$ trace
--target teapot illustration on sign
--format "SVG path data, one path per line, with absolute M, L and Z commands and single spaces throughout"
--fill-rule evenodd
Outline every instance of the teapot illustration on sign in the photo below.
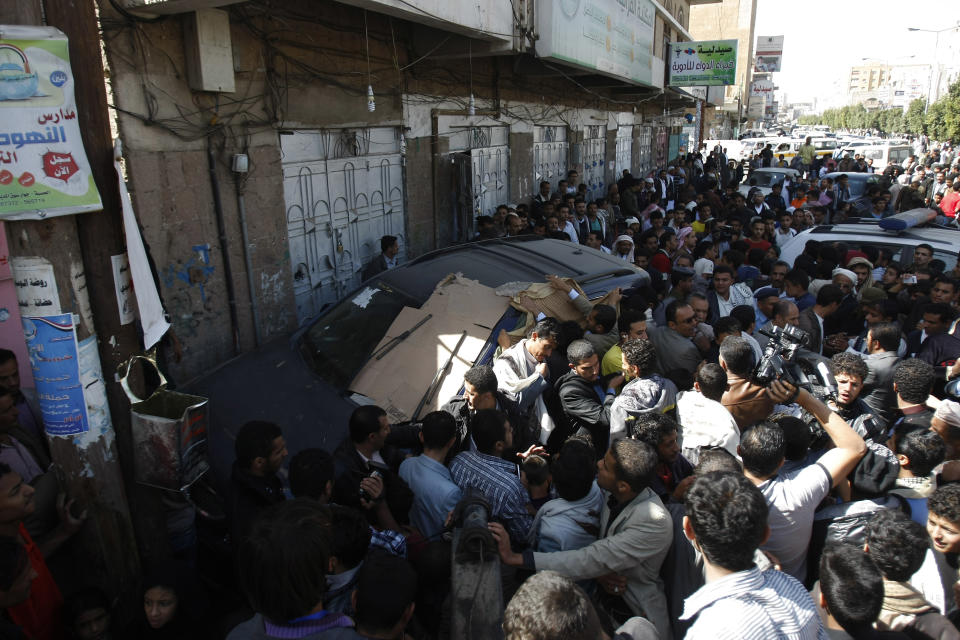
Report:
M 37 91 L 39 78 L 36 72 L 31 72 L 29 62 L 23 51 L 14 45 L 3 43 L 0 47 L 0 101 L 9 100 L 23 100 L 32 97 Z

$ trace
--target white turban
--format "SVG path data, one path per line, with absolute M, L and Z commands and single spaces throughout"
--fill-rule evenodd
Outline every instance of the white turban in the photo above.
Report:
M 949 400 L 944 400 L 939 405 L 934 415 L 934 417 L 939 419 L 951 426 L 956 427 L 960 427 L 960 403 Z
M 852 285 L 856 285 L 858 281 L 858 278 L 855 272 L 846 268 L 838 267 L 832 271 L 832 276 L 835 277 L 838 275 L 841 275 L 848 278 Z

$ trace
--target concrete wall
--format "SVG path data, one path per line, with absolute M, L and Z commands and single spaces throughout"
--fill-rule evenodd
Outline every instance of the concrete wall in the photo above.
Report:
M 207 139 L 214 149 L 226 230 L 225 243 L 232 267 L 241 351 L 253 349 L 254 331 L 230 156 L 248 153 L 251 167 L 243 182 L 250 237 L 254 298 L 260 310 L 260 330 L 266 340 L 284 335 L 296 326 L 279 138 L 280 130 L 378 126 L 402 126 L 405 136 L 406 250 L 408 259 L 454 239 L 459 177 L 448 142 L 451 135 L 466 126 L 510 125 L 510 202 L 526 201 L 535 192 L 532 176 L 533 125 L 567 123 L 572 151 L 585 126 L 608 122 L 607 165 L 615 159 L 615 123 L 641 123 L 663 112 L 661 100 L 634 105 L 609 102 L 560 75 L 518 74 L 511 58 L 468 57 L 465 38 L 450 38 L 440 53 L 424 57 L 445 35 L 375 13 L 368 13 L 370 73 L 361 10 L 338 3 L 289 2 L 265 15 L 245 4 L 230 7 L 236 93 L 219 95 L 189 91 L 186 80 L 183 33 L 179 18 L 131 27 L 101 0 L 105 43 L 131 195 L 158 270 L 161 291 L 184 349 L 184 362 L 173 365 L 173 375 L 180 383 L 203 373 L 233 356 L 233 350 L 226 278 L 207 162 Z M 472 90 L 479 110 L 499 110 L 499 120 L 486 115 L 441 117 L 436 141 L 432 135 L 432 109 L 465 110 Z M 366 111 L 367 82 L 375 86 L 376 112 Z

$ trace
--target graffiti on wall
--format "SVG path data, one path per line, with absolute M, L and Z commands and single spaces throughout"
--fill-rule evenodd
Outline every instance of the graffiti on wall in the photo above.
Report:
M 161 278 L 165 289 L 171 291 L 166 300 L 168 311 L 177 324 L 177 330 L 189 336 L 195 336 L 199 325 L 199 318 L 214 311 L 213 298 L 208 282 L 217 269 L 211 264 L 210 247 L 209 243 L 192 245 L 190 257 L 185 260 L 179 260 L 166 266 L 162 271 Z

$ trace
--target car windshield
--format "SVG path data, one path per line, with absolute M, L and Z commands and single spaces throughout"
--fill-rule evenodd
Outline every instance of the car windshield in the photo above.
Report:
M 751 175 L 749 181 L 751 186 L 770 187 L 774 184 L 782 182 L 785 180 L 787 174 L 783 172 L 774 172 L 758 171 Z
M 912 148 L 908 147 L 899 147 L 895 148 L 890 148 L 889 161 L 900 163 L 907 159 L 912 154 Z
M 380 281 L 373 281 L 323 314 L 321 319 L 308 328 L 301 339 L 300 348 L 308 364 L 315 373 L 338 388 L 346 388 L 358 372 L 404 306 L 420 307 L 419 303 L 403 293 Z
M 850 199 L 856 198 L 862 196 L 868 184 L 874 184 L 879 182 L 879 176 L 872 174 L 868 178 L 861 180 L 849 180 L 848 185 L 850 193 Z

